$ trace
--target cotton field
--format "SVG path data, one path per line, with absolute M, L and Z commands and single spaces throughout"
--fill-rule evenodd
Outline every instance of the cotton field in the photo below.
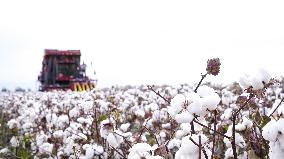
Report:
M 1 118 L 1 135 L 2 139 L 0 156 L 4 158 L 30 158 L 87 159 L 98 158 L 102 159 L 117 158 L 137 159 L 141 158 L 152 159 L 172 158 L 179 159 L 205 159 L 209 158 L 220 159 L 238 158 L 243 159 L 249 158 L 253 159 L 262 158 L 280 159 L 284 154 L 284 101 L 283 79 L 272 79 L 262 70 L 258 75 L 251 77 L 246 76 L 240 79 L 239 83 L 235 83 L 227 86 L 215 86 L 210 84 L 192 85 L 185 84 L 176 86 L 136 86 L 115 87 L 100 89 L 94 89 L 88 92 L 62 92 L 58 91 L 48 92 L 2 92 L 0 96 Z

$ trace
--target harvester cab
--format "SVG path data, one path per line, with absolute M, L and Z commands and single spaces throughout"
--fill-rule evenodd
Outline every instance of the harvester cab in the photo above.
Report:
M 38 77 L 39 83 L 40 81 L 40 86 L 39 91 L 62 90 L 68 90 L 70 89 L 74 91 L 88 91 L 94 88 L 96 85 L 97 80 L 89 78 L 86 74 L 86 68 L 87 68 L 86 64 L 80 64 L 80 60 L 81 54 L 80 50 L 56 50 L 46 49 L 44 55 L 42 65 L 42 69 Z

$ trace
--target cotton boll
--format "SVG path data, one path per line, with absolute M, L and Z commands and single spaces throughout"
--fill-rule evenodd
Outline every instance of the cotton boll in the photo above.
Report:
M 63 127 L 67 124 L 69 124 L 69 117 L 66 115 L 61 115 L 58 117 L 57 124 L 59 128 L 65 128 Z M 56 124 L 55 122 L 54 124 Z
M 183 130 L 177 130 L 175 134 L 175 137 L 178 139 L 182 139 L 182 136 L 183 138 L 186 134 L 187 136 L 187 134 L 188 133 Z
M 243 148 L 247 145 L 246 144 L 243 138 L 239 133 L 235 133 L 235 141 L 236 145 L 237 145 L 242 148 Z
M 92 159 L 94 156 L 95 152 L 93 148 L 92 149 L 92 145 L 86 144 L 82 146 L 84 147 L 83 148 L 85 151 L 85 159 Z
M 158 103 L 152 103 L 150 104 L 146 106 L 145 105 L 145 110 L 148 111 L 154 111 L 158 109 L 160 107 L 156 104 Z
M 215 93 L 211 94 L 212 95 L 206 97 L 202 99 L 202 104 L 204 107 L 205 108 L 210 110 L 211 111 L 216 109 L 218 104 L 219 104 L 220 100 L 221 100 L 218 94 L 216 93 Z
M 112 120 L 106 119 L 107 120 L 103 120 L 100 125 L 100 135 L 105 139 L 106 139 L 109 133 L 112 132 L 113 125 Z
M 198 152 L 198 146 L 197 146 L 193 143 L 192 142 L 189 138 L 191 136 L 185 136 L 187 137 L 183 137 L 182 140 L 181 146 L 179 150 L 178 149 L 177 154 L 179 153 L 182 155 L 180 156 L 190 154 L 197 152 Z
M 240 123 L 240 124 L 235 125 L 235 129 L 238 131 L 242 131 L 246 129 L 246 126 L 244 124 Z
M 203 111 L 202 108 L 202 104 L 200 100 L 199 101 L 195 101 L 188 106 L 187 109 L 191 114 L 195 114 L 200 116 L 201 115 Z
M 130 153 L 128 155 L 128 159 L 137 159 L 135 158 L 140 159 L 141 157 L 145 157 L 150 156 L 150 153 L 148 153 L 152 150 L 153 150 L 151 146 L 149 144 L 145 143 L 138 143 L 134 145 L 129 149 Z
M 194 158 L 198 159 L 199 153 L 198 155 L 199 147 L 192 142 L 189 138 L 190 136 L 187 136 L 183 138 L 182 141 L 180 149 L 176 152 L 176 154 L 175 158 L 178 159 L 191 158 L 196 159 Z M 190 137 L 193 138 L 191 139 L 197 143 L 199 143 L 199 136 L 201 137 L 201 143 L 202 145 L 206 143 L 208 139 L 205 135 L 201 134 L 200 135 L 195 134 Z M 205 156 L 201 157 L 204 158 L 204 157 Z
M 284 119 L 282 118 L 280 118 L 277 122 L 277 128 L 276 129 L 280 132 L 282 133 L 280 134 L 284 134 Z
M 194 118 L 194 116 L 190 113 L 187 111 L 183 112 L 179 114 L 178 113 L 175 117 L 175 120 L 179 123 L 190 123 Z
M 193 133 L 192 138 L 196 143 L 199 143 L 199 136 L 201 136 L 201 143 L 202 145 L 206 143 L 208 140 L 208 139 L 205 135 L 201 134 L 194 134 Z
M 186 99 L 191 102 L 198 101 L 200 100 L 200 98 L 199 94 L 198 94 L 194 92 L 191 92 L 186 94 Z
M 253 126 L 253 122 L 246 117 L 243 117 L 243 122 L 242 122 L 246 127 L 247 128 L 251 128 Z
M 180 127 L 184 132 L 189 134 L 190 132 L 191 134 L 191 124 L 189 123 L 183 123 L 179 125 L 181 126 Z
M 48 142 L 44 143 L 41 145 L 39 145 L 39 153 L 47 153 L 52 154 L 53 146 L 53 144 L 47 143 Z
M 36 137 L 36 145 L 39 145 L 37 146 L 41 145 L 47 140 L 48 136 L 42 133 L 43 134 L 37 134 Z
M 80 113 L 79 112 L 78 108 L 76 107 L 75 107 L 69 111 L 69 115 L 71 117 L 69 118 L 78 117 Z
M 231 102 L 232 103 L 234 99 L 234 94 L 231 92 L 225 89 L 223 90 L 222 91 L 222 95 L 221 99 L 222 103 L 223 104 L 227 106 L 229 106 Z
M 244 76 L 239 79 L 239 83 L 243 90 L 244 89 L 249 88 L 251 85 L 251 83 L 249 75 L 245 74 Z
M 229 120 L 232 115 L 232 110 L 234 109 L 230 108 L 227 108 L 223 113 L 220 118 L 223 120 Z
M 169 148 L 167 149 L 171 149 L 170 150 L 175 148 L 179 148 L 181 144 L 181 140 L 174 138 L 175 139 L 171 139 L 168 143 L 167 147 Z
M 259 77 L 254 77 L 253 79 L 252 77 L 251 84 L 253 88 L 253 90 L 258 90 L 263 88 L 264 86 L 261 80 L 262 79 L 257 78 Z
M 232 145 L 231 146 L 231 142 L 228 138 L 224 138 L 223 140 L 226 146 L 226 147 L 230 148 Z M 227 135 L 226 133 L 225 135 Z
M 200 86 L 197 91 L 197 92 L 200 96 L 201 97 L 205 97 L 210 95 L 216 92 L 215 91 L 214 89 L 209 87 L 205 85 L 201 86 Z
M 238 131 L 242 131 L 248 128 L 251 128 L 253 125 L 252 121 L 251 121 L 245 117 L 243 117 L 243 119 L 242 123 L 237 124 L 235 127 L 236 130 Z
M 99 155 L 103 154 L 104 150 L 103 147 L 95 144 L 93 146 L 94 151 L 95 149 L 95 154 L 98 155 Z
M 55 138 L 59 138 L 63 137 L 64 133 L 63 134 L 63 130 L 58 130 L 53 133 L 53 134 Z
M 30 122 L 28 122 L 24 124 L 23 123 L 22 127 L 25 132 L 29 130 L 29 129 L 33 127 L 33 124 Z
M 0 154 L 5 154 L 10 152 L 11 151 L 7 148 L 4 148 L 0 150 Z
M 166 137 L 166 133 L 163 131 L 161 131 L 159 135 L 161 138 L 165 138 Z
M 266 83 L 268 83 L 271 77 L 268 71 L 263 69 L 259 69 L 258 73 L 257 74 L 258 78 L 262 81 Z
M 144 118 L 145 114 L 145 111 L 141 109 L 139 109 L 134 112 L 135 114 L 136 115 L 142 118 Z
M 269 158 L 274 159 L 278 159 L 283 158 L 284 154 L 284 152 L 282 148 L 281 149 L 281 144 L 279 140 L 274 142 L 269 142 L 270 151 L 269 152 Z M 280 140 L 282 140 L 281 137 Z
M 10 139 L 10 143 L 12 147 L 18 147 L 19 145 L 19 141 L 17 140 L 15 136 L 14 136 Z
M 280 145 L 280 147 L 284 153 L 284 135 L 282 134 L 278 136 L 278 141 Z
M 230 159 L 234 157 L 233 154 L 233 149 L 232 148 L 228 148 L 225 153 L 225 159 Z
M 130 127 L 130 123 L 125 123 L 127 124 L 122 124 L 120 127 L 120 129 L 124 132 L 126 132 L 129 127 Z
M 170 105 L 174 110 L 176 112 L 180 112 L 182 110 L 182 106 L 183 106 L 186 100 L 185 96 L 181 94 L 177 94 L 171 101 L 171 105 Z
M 262 134 L 264 139 L 270 141 L 274 142 L 276 139 L 278 132 L 277 126 L 277 122 L 274 120 L 272 120 L 266 124 L 263 128 Z
M 92 100 L 88 101 L 84 101 L 83 104 L 83 109 L 85 113 L 89 113 L 89 112 L 93 111 L 93 106 L 94 104 Z
M 15 119 L 12 119 L 8 121 L 7 124 L 9 128 L 10 129 L 17 128 L 15 127 L 20 127 L 20 123 Z
M 73 139 L 82 139 L 87 140 L 88 139 L 86 135 L 83 133 L 79 133 L 76 135 L 71 135 L 75 138 Z
M 112 147 L 117 148 L 123 141 L 123 137 L 119 135 L 113 133 L 109 133 L 109 135 L 107 137 L 107 141 Z
M 164 123 L 166 124 L 162 124 L 162 128 L 166 129 L 170 129 L 171 128 L 171 124 L 169 123 Z

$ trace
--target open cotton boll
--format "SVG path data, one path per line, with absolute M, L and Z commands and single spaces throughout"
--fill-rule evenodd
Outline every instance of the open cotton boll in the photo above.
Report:
M 233 149 L 231 147 L 227 149 L 225 153 L 225 159 L 229 159 L 234 157 L 233 154 Z
M 189 92 L 191 93 L 188 93 L 185 95 L 187 100 L 191 102 L 198 101 L 200 100 L 200 98 L 199 94 L 198 94 L 194 92 Z
M 202 108 L 202 104 L 200 100 L 196 101 L 198 100 L 195 101 L 188 106 L 187 109 L 192 115 L 193 113 L 200 116 L 202 113 L 203 109 Z
M 26 132 L 27 131 L 31 128 L 33 127 L 33 123 L 29 122 L 26 123 L 25 122 L 22 126 L 22 129 Z
M 95 151 L 92 147 L 92 145 L 86 144 L 82 146 L 84 147 L 83 148 L 85 151 L 85 157 L 84 155 L 85 159 L 92 159 L 94 157 Z
M 142 118 L 144 118 L 145 114 L 145 111 L 143 109 L 139 109 L 134 112 L 135 114 L 136 115 Z
M 129 149 L 130 153 L 128 155 L 128 159 L 140 159 L 141 157 L 145 157 L 150 156 L 150 151 L 154 149 L 148 144 L 146 143 L 138 143 L 136 144 L 135 144 Z
M 175 148 L 179 148 L 181 144 L 181 140 L 174 138 L 172 139 L 168 142 L 167 148 L 168 146 L 168 150 L 169 148 L 170 150 Z
M 210 95 L 216 92 L 215 91 L 213 88 L 212 88 L 205 85 L 203 85 L 198 88 L 197 92 L 200 96 L 201 97 L 205 97 Z
M 259 69 L 257 75 L 260 80 L 266 83 L 268 83 L 271 78 L 270 74 L 267 70 L 263 69 Z
M 251 83 L 249 75 L 245 74 L 244 76 L 240 77 L 239 82 L 239 84 L 242 88 L 243 89 L 249 88 L 251 85 Z
M 130 123 L 125 123 L 127 124 L 122 124 L 120 127 L 120 129 L 124 132 L 126 132 L 129 127 L 130 127 Z
M 180 113 L 174 108 L 169 106 L 167 107 L 167 111 L 172 118 L 173 118 L 177 115 L 176 114 Z
M 199 147 L 192 142 L 189 138 L 190 136 L 185 136 L 187 137 L 183 137 L 182 140 L 181 146 L 177 152 L 176 151 L 175 159 L 188 159 L 186 158 L 194 159 L 198 159 L 199 155 Z M 201 145 L 203 145 L 207 142 L 208 138 L 204 135 L 203 134 L 197 135 L 199 134 L 195 134 L 190 137 L 193 138 L 191 139 L 197 143 L 199 143 L 199 136 L 201 136 Z M 201 157 L 204 158 L 204 157 L 205 156 Z
M 203 98 L 202 99 L 202 105 L 203 105 L 205 109 L 209 109 L 211 111 L 216 109 L 218 104 L 219 104 L 220 100 L 221 100 L 218 94 L 216 93 L 214 93 L 210 95 Z
M 59 138 L 63 137 L 64 133 L 63 130 L 58 130 L 53 133 L 53 134 L 55 138 Z
M 258 90 L 263 88 L 264 86 L 261 80 L 262 79 L 260 79 L 257 77 L 253 77 L 251 81 L 251 85 L 253 88 L 253 90 Z
M 284 155 L 284 153 L 283 149 L 280 148 L 282 147 L 280 147 L 278 142 L 274 143 L 273 141 L 273 143 L 269 143 L 270 150 L 269 153 L 269 158 L 272 159 L 282 159 Z
M 81 114 L 80 113 L 77 107 L 75 107 L 69 111 L 69 115 L 71 119 L 73 117 L 77 117 Z
M 243 120 L 243 122 L 242 122 L 246 127 L 247 128 L 251 128 L 253 126 L 253 122 L 246 117 L 244 115 Z
M 65 128 L 63 127 L 67 124 L 69 124 L 69 117 L 66 115 L 60 115 L 57 120 L 57 124 L 59 128 Z
M 275 141 L 278 133 L 277 124 L 278 123 L 274 120 L 272 120 L 266 124 L 263 128 L 262 134 L 264 139 L 270 141 Z
M 256 73 L 252 73 L 255 74 L 250 76 L 248 75 L 247 74 L 240 78 L 239 83 L 242 88 L 245 89 L 251 86 L 253 87 L 253 91 L 254 90 L 262 89 L 264 86 L 263 82 L 266 83 L 268 83 L 271 77 L 269 73 L 266 70 L 262 69 L 258 69 Z
M 152 103 L 150 104 L 145 106 L 145 110 L 149 112 L 150 111 L 154 111 L 158 109 L 160 107 L 156 104 L 158 103 Z
M 112 147 L 116 148 L 123 142 L 123 138 L 122 137 L 118 135 L 113 133 L 109 133 L 109 135 L 107 137 L 107 141 Z
M 185 96 L 181 94 L 177 94 L 171 101 L 171 102 L 170 106 L 176 111 L 174 112 L 180 112 L 182 110 L 182 106 L 183 106 L 186 100 Z
M 220 118 L 223 120 L 226 120 L 231 119 L 229 118 L 233 115 L 232 114 L 233 109 L 231 108 L 227 108 L 223 113 Z
M 194 116 L 190 113 L 187 111 L 185 111 L 181 113 L 176 115 L 175 118 L 175 120 L 179 123 L 189 123 L 193 120 Z
M 19 145 L 19 141 L 17 140 L 15 136 L 14 136 L 10 139 L 10 143 L 12 147 L 18 147 Z
M 181 125 L 180 123 L 180 127 L 185 133 L 189 134 L 191 131 L 191 124 L 189 123 L 182 123 Z
M 4 148 L 0 150 L 0 154 L 5 154 L 10 152 L 11 151 L 7 148 Z
M 242 148 L 243 148 L 247 145 L 246 144 L 243 138 L 239 133 L 235 133 L 235 141 L 236 145 L 237 145 Z
M 197 146 L 188 138 L 191 136 L 186 136 L 182 138 L 181 146 L 179 150 L 177 151 L 176 156 L 178 159 L 178 156 L 186 156 L 187 154 L 191 154 L 197 152 L 198 152 L 198 146 Z
M 44 143 L 41 145 L 39 145 L 39 153 L 45 153 L 52 154 L 53 146 L 53 144 L 47 143 L 48 142 Z
M 281 134 L 284 134 L 284 119 L 282 118 L 280 118 L 277 122 L 277 129 L 280 133 L 281 131 Z
M 15 119 L 12 119 L 8 121 L 7 124 L 9 128 L 9 129 L 18 128 L 20 127 L 20 123 Z
M 251 121 L 245 117 L 243 117 L 243 119 L 242 123 L 237 124 L 235 127 L 236 130 L 238 131 L 242 131 L 248 128 L 251 128 L 253 125 L 252 121 Z
M 246 126 L 242 123 L 238 123 L 240 124 L 235 125 L 235 129 L 238 131 L 242 131 L 246 129 Z

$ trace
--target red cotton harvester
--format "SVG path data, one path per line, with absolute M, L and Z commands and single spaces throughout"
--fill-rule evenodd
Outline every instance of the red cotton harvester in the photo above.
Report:
M 61 90 L 68 90 L 70 89 L 74 91 L 89 91 L 95 87 L 96 80 L 89 78 L 86 74 L 86 64 L 80 64 L 80 60 L 81 54 L 80 50 L 61 50 L 45 49 L 44 57 L 42 64 L 42 70 L 39 74 L 38 79 L 41 84 L 39 89 L 40 91 Z

